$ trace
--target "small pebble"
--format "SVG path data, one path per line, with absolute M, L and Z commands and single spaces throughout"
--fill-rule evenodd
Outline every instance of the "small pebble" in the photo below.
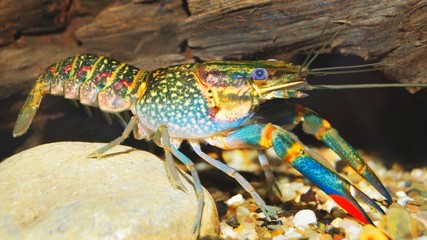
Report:
M 282 193 L 281 200 L 284 201 L 289 201 L 295 198 L 297 194 L 296 193 L 294 190 L 290 189 L 286 189 L 286 190 L 280 192 Z
M 271 239 L 274 240 L 288 240 L 288 238 L 287 238 L 283 235 L 279 235 L 275 236 Z
M 370 224 L 365 224 L 367 225 L 364 225 L 361 231 L 359 236 L 359 240 L 388 240 L 389 238 L 381 231 L 377 228 Z
M 339 220 L 338 227 L 345 229 L 347 232 L 346 237 L 347 235 L 348 239 L 353 240 L 354 238 L 354 240 L 358 239 L 358 237 L 361 231 L 362 227 L 362 225 L 351 219 L 345 218 L 340 221 Z
M 412 198 L 408 197 L 406 193 L 402 191 L 398 191 L 397 193 L 396 191 L 396 195 L 398 198 L 397 203 L 403 207 L 405 206 L 407 201 L 412 201 Z
M 407 193 L 407 195 L 411 198 L 413 198 L 419 196 L 421 194 L 419 190 L 415 189 L 410 189 Z
M 339 225 L 342 220 L 342 218 L 335 218 L 331 223 L 330 225 L 334 227 L 335 228 L 339 228 Z
M 303 238 L 303 236 L 293 228 L 291 228 L 284 234 L 286 235 L 284 235 L 286 239 L 292 239 L 296 238 L 297 239 Z
M 332 236 L 329 234 L 324 233 L 320 234 L 319 240 L 333 240 Z
M 237 228 L 240 224 L 237 218 L 235 217 L 237 216 L 234 216 L 226 220 L 227 225 L 231 226 L 233 228 Z
M 303 226 L 305 226 L 309 224 L 316 224 L 317 222 L 316 216 L 314 212 L 312 210 L 304 209 L 305 210 L 300 210 L 300 211 L 296 213 L 293 219 L 293 222 L 296 227 Z
M 229 207 L 230 206 L 236 203 L 239 204 L 243 203 L 244 201 L 243 196 L 240 194 L 238 194 L 234 196 L 227 200 L 226 203 Z
M 235 239 L 238 234 L 233 228 L 226 223 L 225 222 L 221 222 L 220 225 L 221 235 L 228 238 Z
M 411 180 L 416 181 L 422 181 L 426 179 L 423 179 L 423 174 L 424 176 L 423 170 L 418 168 L 415 168 L 410 172 Z
M 381 229 L 394 239 L 412 239 L 418 237 L 417 226 L 416 222 L 405 209 L 398 205 L 393 203 L 388 210 L 385 217 L 381 221 L 379 228 Z
M 254 223 L 242 223 L 238 228 L 239 230 L 239 227 L 241 231 L 240 233 L 247 239 L 256 239 L 258 235 L 257 234 Z
M 311 202 L 315 202 L 316 200 L 316 192 L 315 192 L 310 189 L 308 189 L 310 190 L 306 192 L 301 195 L 300 200 L 303 202 L 307 202 L 305 203 Z
M 332 216 L 335 218 L 345 218 L 347 216 L 347 212 L 341 208 L 340 207 L 336 207 L 338 208 L 332 209 L 331 213 L 332 211 Z
M 247 217 L 248 217 L 250 213 L 249 209 L 245 208 L 247 207 L 242 206 L 238 206 L 236 209 L 236 216 L 239 223 L 241 223 L 245 222 Z
M 298 193 L 303 194 L 307 193 L 311 188 L 310 186 L 303 186 L 298 189 L 297 190 Z

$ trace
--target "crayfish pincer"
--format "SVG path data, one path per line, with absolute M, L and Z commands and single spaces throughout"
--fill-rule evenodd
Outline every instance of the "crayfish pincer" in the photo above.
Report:
M 133 66 L 105 57 L 90 55 L 81 55 L 63 59 L 47 68 L 39 76 L 20 113 L 13 132 L 15 137 L 22 135 L 27 131 L 45 94 L 61 95 L 68 99 L 78 100 L 84 105 L 99 107 L 103 112 L 118 113 L 130 110 L 133 114 L 128 122 L 122 135 L 90 155 L 97 157 L 102 156 L 104 152 L 119 144 L 133 132 L 135 139 L 150 139 L 165 150 L 167 166 L 171 180 L 179 189 L 181 185 L 173 161 L 173 156 L 187 166 L 195 180 L 195 188 L 199 201 L 197 217 L 194 226 L 194 233 L 198 233 L 203 207 L 203 194 L 201 184 L 192 161 L 179 150 L 180 144 L 186 140 L 200 157 L 236 180 L 254 199 L 269 221 L 274 214 L 270 212 L 264 201 L 249 183 L 236 170 L 204 153 L 200 146 L 204 142 L 223 149 L 256 149 L 260 150 L 272 148 L 281 159 L 295 168 L 332 198 L 349 213 L 364 223 L 373 223 L 359 204 L 360 200 L 380 213 L 384 213 L 381 207 L 373 200 L 338 174 L 334 169 L 318 161 L 318 157 L 283 126 L 255 121 L 259 106 L 269 100 L 279 98 L 284 99 L 306 97 L 305 90 L 310 90 L 305 78 L 310 73 L 307 66 L 294 65 L 279 61 L 214 61 L 171 66 L 151 71 L 141 70 Z M 330 123 L 311 110 L 297 104 L 288 103 L 279 117 L 285 125 L 294 126 L 302 123 L 302 129 L 327 145 L 382 194 L 389 204 L 392 200 L 388 191 L 356 150 L 340 136 Z M 350 192 L 350 188 L 354 193 L 354 197 Z

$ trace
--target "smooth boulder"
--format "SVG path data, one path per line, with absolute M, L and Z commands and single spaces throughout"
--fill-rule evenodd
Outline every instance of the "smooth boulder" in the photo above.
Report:
M 150 153 L 124 146 L 117 146 L 112 149 L 101 159 L 89 159 L 87 155 L 104 145 L 104 143 L 65 142 L 42 145 L 19 153 L 0 163 L 0 235 L 2 239 L 189 239 L 192 235 L 191 231 L 196 212 L 197 200 L 191 178 L 188 174 L 180 175 L 187 190 L 186 192 L 173 188 L 166 174 L 164 161 Z M 202 218 L 201 235 L 216 235 L 219 231 L 219 224 L 215 204 L 209 193 L 205 189 L 205 205 Z

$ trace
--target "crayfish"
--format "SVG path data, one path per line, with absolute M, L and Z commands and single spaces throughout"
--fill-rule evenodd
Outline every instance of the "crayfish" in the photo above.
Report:
M 373 223 L 358 202 L 363 202 L 379 212 L 384 213 L 383 209 L 373 200 L 338 174 L 333 168 L 323 163 L 314 152 L 302 144 L 295 135 L 278 125 L 257 122 L 255 117 L 260 105 L 269 100 L 279 98 L 285 99 L 306 97 L 305 91 L 314 88 L 307 83 L 306 78 L 312 71 L 308 67 L 309 63 L 296 65 L 274 60 L 256 61 L 213 61 L 170 66 L 151 71 L 141 70 L 133 66 L 106 57 L 91 55 L 79 55 L 64 59 L 46 68 L 38 77 L 18 117 L 13 133 L 15 137 L 23 135 L 28 129 L 45 94 L 60 95 L 68 99 L 79 100 L 82 104 L 99 108 L 103 111 L 116 114 L 130 110 L 133 115 L 127 123 L 122 135 L 108 144 L 92 153 L 89 157 L 101 157 L 106 151 L 119 144 L 133 132 L 135 139 L 151 139 L 166 152 L 166 167 L 172 184 L 179 188 L 183 187 L 173 160 L 174 156 L 189 169 L 194 180 L 198 201 L 198 208 L 193 231 L 198 234 L 204 204 L 202 187 L 193 162 L 179 150 L 181 143 L 186 140 L 200 157 L 236 180 L 254 199 L 269 221 L 274 215 L 248 181 L 239 174 L 236 170 L 204 153 L 200 145 L 204 142 L 222 149 L 254 149 L 263 150 L 272 148 L 281 159 L 295 168 L 326 193 L 350 214 L 364 223 Z M 311 110 L 296 104 L 286 103 L 285 110 L 286 114 L 279 117 L 284 124 L 291 126 L 302 124 L 303 131 L 314 136 L 327 145 L 382 194 L 389 205 L 392 201 L 390 194 L 358 152 L 340 136 L 337 130 L 327 121 Z

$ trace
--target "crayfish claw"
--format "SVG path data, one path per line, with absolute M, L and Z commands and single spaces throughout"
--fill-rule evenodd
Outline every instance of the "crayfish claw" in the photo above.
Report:
M 287 120 L 284 122 L 295 124 L 302 123 L 302 128 L 304 132 L 312 135 L 324 143 L 336 153 L 339 157 L 347 162 L 356 172 L 370 183 L 386 200 L 390 205 L 392 199 L 388 191 L 362 157 L 350 144 L 341 137 L 336 129 L 332 127 L 329 122 L 310 109 L 295 104 L 287 104 L 285 109 L 290 112 L 283 120 Z M 332 169 L 324 160 L 320 162 L 327 168 Z M 317 160 L 318 160 L 317 154 L 308 153 Z

